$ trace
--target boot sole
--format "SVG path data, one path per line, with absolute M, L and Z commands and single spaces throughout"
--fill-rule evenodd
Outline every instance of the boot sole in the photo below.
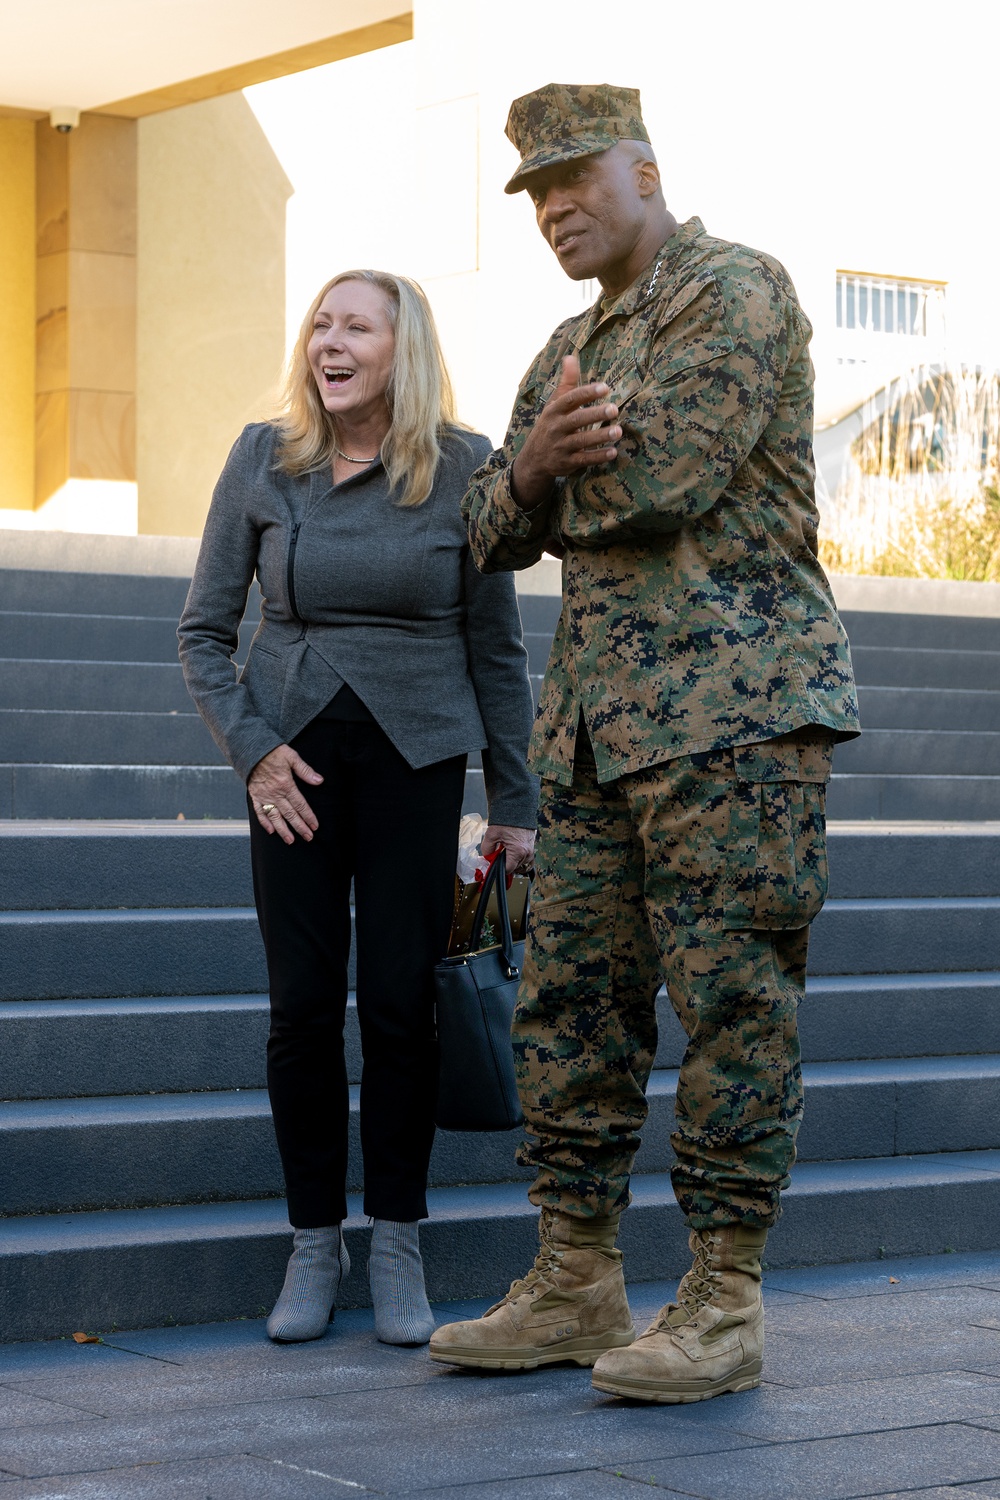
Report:
M 611 1349 L 626 1347 L 634 1343 L 635 1333 L 633 1329 L 626 1332 L 606 1334 L 594 1339 L 577 1339 L 558 1346 L 541 1349 L 494 1348 L 488 1351 L 473 1347 L 458 1347 L 445 1351 L 430 1349 L 430 1358 L 437 1362 L 464 1367 L 505 1370 L 532 1370 L 544 1365 L 563 1363 L 572 1363 L 582 1367 L 592 1367 L 601 1355 Z
M 592 1382 L 595 1389 L 615 1395 L 660 1404 L 683 1404 L 701 1401 L 726 1393 L 735 1393 L 757 1388 L 760 1384 L 762 1361 L 756 1360 L 742 1366 L 733 1374 L 713 1382 L 658 1382 L 652 1379 L 606 1376 L 595 1372 Z

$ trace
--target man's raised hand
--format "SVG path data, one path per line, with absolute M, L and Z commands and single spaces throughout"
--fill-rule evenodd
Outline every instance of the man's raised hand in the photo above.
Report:
M 564 356 L 557 388 L 539 415 L 513 465 L 514 487 L 519 504 L 526 509 L 533 509 L 550 498 L 556 478 L 594 465 L 613 461 L 617 456 L 616 444 L 621 438 L 617 406 L 603 403 L 610 390 L 601 382 L 582 385 L 579 358 L 574 354 Z

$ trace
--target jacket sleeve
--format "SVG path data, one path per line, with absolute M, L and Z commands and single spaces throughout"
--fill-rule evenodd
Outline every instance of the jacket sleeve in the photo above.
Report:
M 527 769 L 526 759 L 533 718 L 533 707 L 514 581 L 508 572 L 484 577 L 468 555 L 465 562 L 466 624 L 469 667 L 488 743 L 482 754 L 489 821 L 515 827 L 535 828 L 537 819 L 538 778 Z
M 257 564 L 259 535 L 249 510 L 249 471 L 253 445 L 253 428 L 247 428 L 235 444 L 215 488 L 191 585 L 178 628 L 179 652 L 186 685 L 216 744 L 244 781 L 261 758 L 283 742 L 280 735 L 257 713 L 248 688 L 239 681 L 234 655 L 238 645 L 239 629 Z
M 503 447 L 495 451 L 472 476 L 463 504 L 472 555 L 479 569 L 486 574 L 520 570 L 531 566 L 539 560 L 555 530 L 558 492 L 551 501 L 530 511 L 522 510 L 514 495 L 511 477 L 512 465 L 524 442 L 541 404 L 541 373 L 544 355 L 538 357 L 521 383 Z
M 810 332 L 804 318 L 781 284 L 763 268 L 742 270 L 723 287 L 714 276 L 693 284 L 689 299 L 671 309 L 654 336 L 650 364 L 631 391 L 618 398 L 622 435 L 614 463 L 569 477 L 564 488 L 558 521 L 558 533 L 576 545 L 596 545 L 674 531 L 715 505 L 775 414 L 785 373 L 793 355 L 802 353 Z

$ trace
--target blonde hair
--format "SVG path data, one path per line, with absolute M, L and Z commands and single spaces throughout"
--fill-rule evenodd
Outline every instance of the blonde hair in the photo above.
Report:
M 398 503 L 406 508 L 421 505 L 430 494 L 441 451 L 441 439 L 447 426 L 464 426 L 456 420 L 453 392 L 428 299 L 417 283 L 405 277 L 366 268 L 342 272 L 323 285 L 308 310 L 289 361 L 279 412 L 274 422 L 281 436 L 278 452 L 279 466 L 288 473 L 301 474 L 331 465 L 337 440 L 336 422 L 323 406 L 308 360 L 307 350 L 317 312 L 332 287 L 355 280 L 373 285 L 384 293 L 395 342 L 387 399 L 392 424 L 379 452 L 392 487 L 401 489 Z

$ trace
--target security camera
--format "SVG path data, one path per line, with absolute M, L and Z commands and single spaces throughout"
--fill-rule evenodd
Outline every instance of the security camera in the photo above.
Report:
M 64 134 L 68 133 L 79 126 L 80 120 L 80 111 L 77 107 L 65 106 L 58 106 L 50 109 L 50 124 L 57 131 Z

